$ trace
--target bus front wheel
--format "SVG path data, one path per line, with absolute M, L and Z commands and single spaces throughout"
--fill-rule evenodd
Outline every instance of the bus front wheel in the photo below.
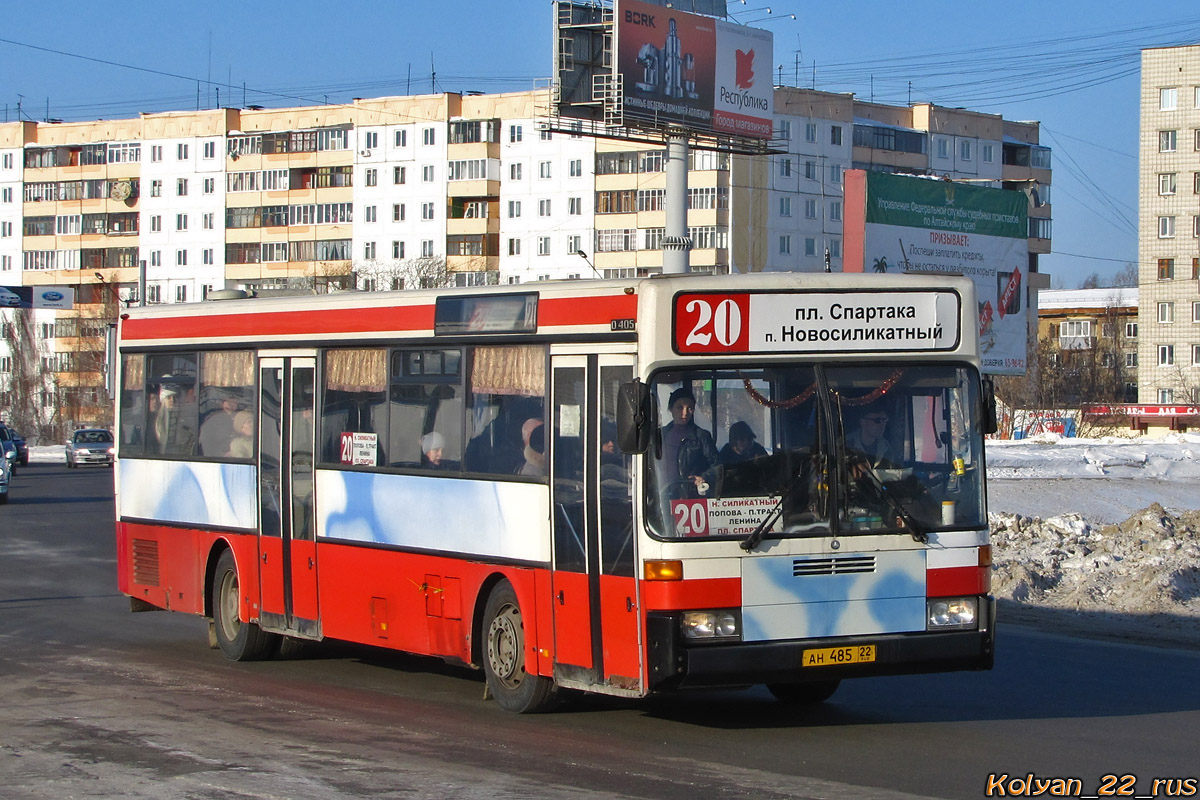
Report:
M 241 601 L 240 586 L 236 563 L 231 550 L 225 550 L 218 560 L 212 587 L 212 603 L 214 626 L 217 642 L 224 655 L 230 660 L 239 661 L 261 660 L 269 657 L 275 644 L 274 635 L 264 632 L 254 623 L 240 622 L 239 611 Z
M 548 709 L 555 702 L 556 688 L 552 680 L 527 672 L 525 662 L 525 635 L 522 615 L 514 589 L 508 581 L 503 581 L 493 589 L 486 604 L 483 622 L 484 645 L 483 668 L 490 693 L 503 709 L 517 713 L 534 713 Z

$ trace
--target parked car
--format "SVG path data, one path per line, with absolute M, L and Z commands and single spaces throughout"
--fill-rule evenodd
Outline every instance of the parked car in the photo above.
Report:
M 68 469 L 87 464 L 103 464 L 110 467 L 114 464 L 115 448 L 113 433 L 109 429 L 95 428 L 84 428 L 74 431 L 66 444 L 65 456 Z
M 2 451 L 4 459 L 8 464 L 10 473 L 15 474 L 16 467 L 20 460 L 19 449 L 14 436 L 10 428 L 3 424 L 0 424 L 0 451 Z
M 17 450 L 18 461 L 21 466 L 27 466 L 29 462 L 29 451 L 28 446 L 24 438 L 18 433 L 10 428 L 10 432 Z
M 10 483 L 11 471 L 7 459 L 0 457 L 0 505 L 7 503 Z

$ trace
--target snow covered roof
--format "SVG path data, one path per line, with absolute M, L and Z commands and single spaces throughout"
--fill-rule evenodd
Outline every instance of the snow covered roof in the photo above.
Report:
M 1061 290 L 1043 289 L 1038 292 L 1038 310 L 1058 309 L 1124 307 L 1138 307 L 1138 289 L 1134 287 L 1109 287 L 1093 289 L 1065 289 Z

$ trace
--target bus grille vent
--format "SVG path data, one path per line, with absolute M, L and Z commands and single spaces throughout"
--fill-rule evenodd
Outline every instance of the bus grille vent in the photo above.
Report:
M 793 576 L 798 577 L 866 573 L 873 573 L 875 569 L 875 557 L 870 555 L 855 555 L 805 559 L 794 559 L 793 564 Z
M 133 539 L 132 546 L 133 580 L 135 584 L 150 586 L 159 586 L 160 572 L 159 546 L 157 540 L 149 540 Z

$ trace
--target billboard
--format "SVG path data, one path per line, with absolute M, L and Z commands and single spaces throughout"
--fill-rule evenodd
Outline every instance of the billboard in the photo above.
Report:
M 908 272 L 961 274 L 973 279 L 976 287 L 981 360 L 984 373 L 1024 375 L 1027 365 L 1028 317 L 1026 272 L 1028 268 L 1028 197 L 1020 192 L 884 173 L 848 170 L 845 179 L 845 271 L 885 273 Z
M 623 117 L 628 125 L 645 125 L 657 128 L 676 126 L 703 133 L 721 133 L 757 139 L 772 138 L 773 89 L 772 78 L 773 41 L 772 33 L 637 0 L 618 0 L 616 11 L 616 64 Z
M 0 286 L 0 308 L 69 309 L 74 307 L 74 289 L 70 287 L 52 286 L 27 287 L 22 286 Z

